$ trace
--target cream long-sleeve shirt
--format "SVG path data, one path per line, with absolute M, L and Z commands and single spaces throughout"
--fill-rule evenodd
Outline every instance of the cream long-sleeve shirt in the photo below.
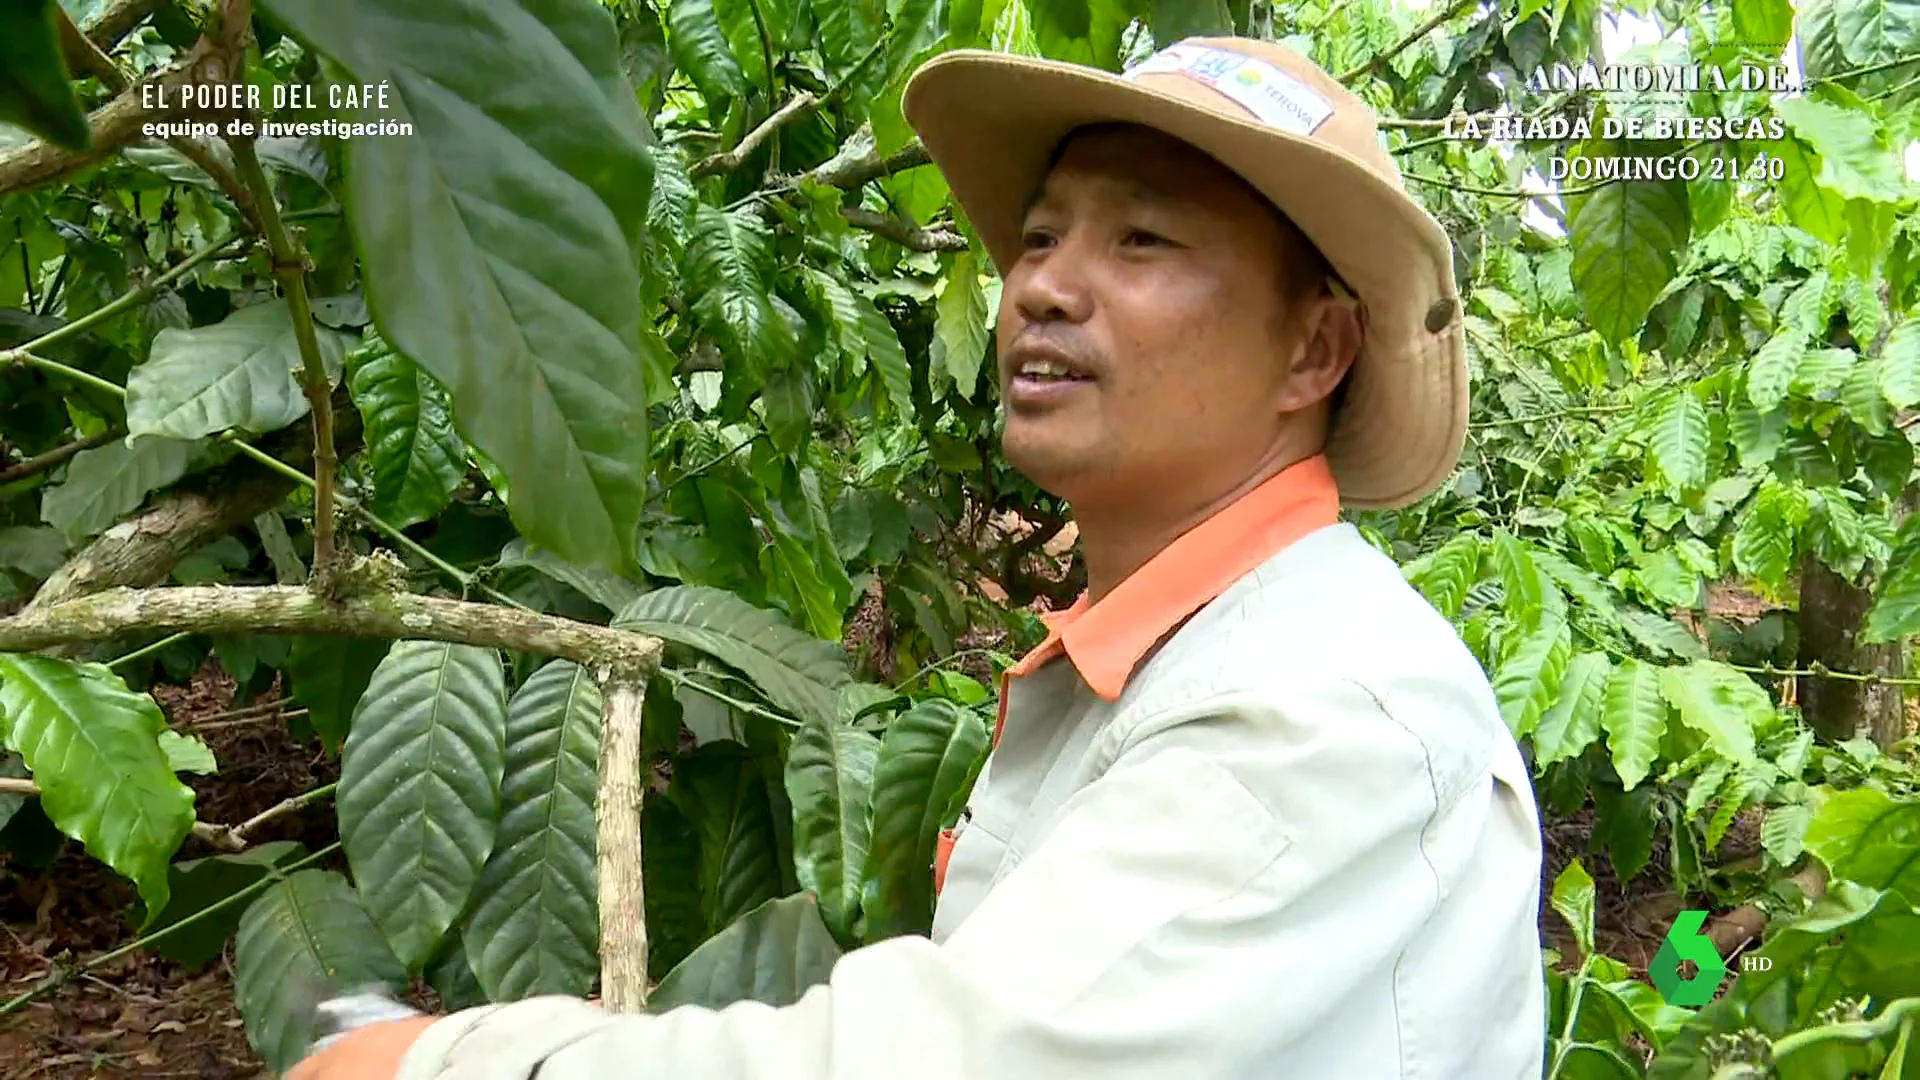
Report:
M 657 1016 L 612 1016 L 578 999 L 544 998 L 462 1011 L 431 1026 L 405 1059 L 401 1080 L 681 1080 L 1055 1080 L 1059 1078 L 1534 1080 L 1543 1070 L 1544 981 L 1537 926 L 1542 850 L 1532 787 L 1482 670 L 1446 621 L 1337 512 L 1325 464 L 1317 458 L 1288 470 L 1177 542 L 1100 603 L 1065 612 L 1048 642 L 1009 673 L 995 745 L 942 867 L 932 938 L 893 938 L 847 953 L 826 981 L 789 1006 L 682 1007 Z

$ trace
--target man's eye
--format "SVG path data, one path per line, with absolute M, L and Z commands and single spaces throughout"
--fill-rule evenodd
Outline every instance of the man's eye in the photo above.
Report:
M 1053 235 L 1047 230 L 1038 228 L 1028 228 L 1023 234 L 1022 240 L 1024 249 L 1031 250 L 1053 246 L 1054 240 Z
M 1128 246 L 1163 246 L 1171 243 L 1166 238 L 1150 231 L 1142 229 L 1131 229 L 1125 234 L 1124 243 Z

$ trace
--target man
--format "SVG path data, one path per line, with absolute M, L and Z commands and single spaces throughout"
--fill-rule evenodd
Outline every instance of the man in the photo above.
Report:
M 1008 460 L 1073 506 L 1087 562 L 1088 595 L 1053 620 L 1051 637 L 1009 672 L 993 751 L 955 834 L 942 838 L 934 938 L 900 937 L 854 951 L 798 1003 L 615 1018 L 576 1000 L 542 999 L 367 1030 L 294 1074 L 297 1080 L 393 1075 L 422 1080 L 683 1076 L 729 1080 L 979 1080 L 1007 1078 L 1535 1078 L 1542 1072 L 1543 981 L 1537 929 L 1541 842 L 1529 780 L 1482 671 L 1446 622 L 1338 514 L 1339 505 L 1398 506 L 1420 498 L 1450 474 L 1465 430 L 1466 379 L 1447 237 L 1405 193 L 1365 106 L 1309 62 L 1278 45 L 1223 38 L 1182 42 L 1125 76 L 979 51 L 943 54 L 915 76 L 904 107 L 1003 275 L 998 354 Z

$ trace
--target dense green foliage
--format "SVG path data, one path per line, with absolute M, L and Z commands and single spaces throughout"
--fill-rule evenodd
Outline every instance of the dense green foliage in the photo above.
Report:
M 612 625 L 669 643 L 646 694 L 644 865 L 653 1004 L 793 999 L 845 949 L 930 926 L 933 835 L 956 816 L 988 748 L 993 691 L 975 676 L 1039 640 L 1031 600 L 1064 603 L 1076 590 L 1038 562 L 1067 513 L 998 458 L 991 337 L 1000 283 L 899 112 L 905 78 L 932 53 L 968 45 L 1118 68 L 1188 34 L 1244 32 L 1300 47 L 1376 107 L 1408 184 L 1454 235 L 1475 382 L 1469 449 L 1442 490 L 1409 509 L 1351 515 L 1473 647 L 1529 760 L 1549 823 L 1591 812 L 1591 845 L 1551 886 L 1578 955 L 1549 954 L 1549 1076 L 1920 1076 L 1920 778 L 1912 739 L 1817 731 L 1800 710 L 1798 665 L 1796 599 L 1821 574 L 1865 597 L 1847 639 L 1901 646 L 1920 629 L 1920 517 L 1913 510 L 1920 382 L 1920 196 L 1898 153 L 1920 135 L 1920 5 L 1911 0 L 1516 0 L 1411 12 L 1385 0 L 1272 5 L 1262 0 L 260 0 L 243 76 L 263 94 L 314 85 L 315 108 L 263 109 L 276 121 L 406 122 L 412 133 L 117 144 L 96 165 L 14 182 L 31 134 L 75 148 L 75 116 L 104 107 L 125 79 L 164 79 L 233 4 L 173 3 L 106 47 L 123 72 L 65 79 L 56 34 L 1 31 L 0 215 L 0 612 L 107 584 L 85 563 L 187 497 L 242 508 L 132 584 L 300 583 L 315 557 L 314 480 L 276 481 L 259 456 L 311 470 L 309 370 L 331 385 L 342 547 L 398 553 L 415 589 Z M 569 661 L 443 642 L 143 631 L 60 655 L 0 653 L 0 773 L 37 784 L 38 815 L 0 793 L 0 847 L 53 827 L 136 883 L 161 950 L 203 964 L 230 934 L 252 1044 L 277 1068 L 299 1055 L 323 983 L 428 978 L 450 1004 L 592 990 L 599 971 L 595 813 L 602 702 L 596 675 Z M 181 772 L 214 765 L 166 727 L 148 686 L 189 677 L 210 654 L 251 694 L 282 678 L 341 771 L 336 808 L 349 877 L 282 845 L 204 856 Z M 1674 1007 L 1595 945 L 1593 864 L 1624 881 L 1655 874 L 1693 908 L 1753 904 L 1772 919 L 1752 969 L 1705 1009 Z M 1794 54 L 1806 91 L 1600 92 L 1538 85 L 1535 70 L 1587 62 L 1769 66 Z M 1774 137 L 1663 143 L 1599 138 L 1605 118 L 1778 120 Z M 1583 140 L 1454 138 L 1446 118 L 1495 112 L 1592 123 Z M 255 154 L 309 265 L 298 297 L 279 279 L 247 165 Z M 1692 178 L 1539 182 L 1561 162 L 1686 156 Z M 1707 609 L 1712 586 L 1754 591 L 1773 611 L 1739 623 Z M 1661 41 L 1602 58 L 1602 28 L 1628 12 Z M 1737 821 L 1758 819 L 1759 852 L 1718 857 Z M 74 23 L 95 32 L 110 3 L 63 0 Z

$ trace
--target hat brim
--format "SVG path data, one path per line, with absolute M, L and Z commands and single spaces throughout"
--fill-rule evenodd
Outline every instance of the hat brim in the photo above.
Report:
M 1413 503 L 1443 483 L 1456 464 L 1467 432 L 1468 382 L 1450 242 L 1438 221 L 1380 173 L 1336 147 L 1088 67 L 979 50 L 958 50 L 936 56 L 911 78 L 902 108 L 1002 274 L 1020 255 L 1023 214 L 1061 140 L 1078 127 L 1103 122 L 1130 122 L 1160 130 L 1209 154 L 1261 192 L 1309 238 L 1366 306 L 1367 329 L 1327 451 L 1344 503 L 1357 508 L 1395 508 Z M 1439 304 L 1447 303 L 1445 324 L 1429 327 L 1430 316 Z

